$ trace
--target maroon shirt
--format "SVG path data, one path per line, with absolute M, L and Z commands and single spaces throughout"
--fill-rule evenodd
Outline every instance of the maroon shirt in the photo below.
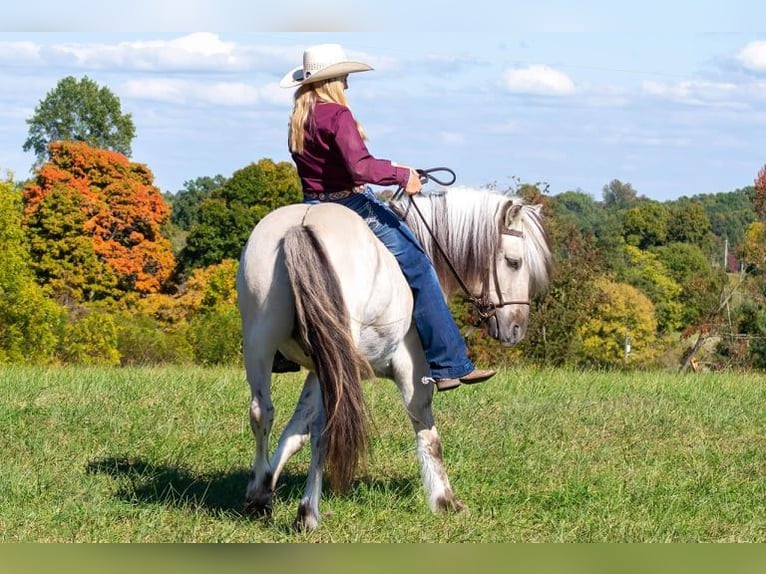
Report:
M 392 165 L 391 161 L 374 158 L 369 152 L 358 131 L 355 120 L 347 107 L 335 103 L 318 101 L 314 108 L 313 117 L 309 118 L 304 141 L 304 150 L 302 154 L 292 153 L 304 192 L 318 193 L 350 190 L 357 186 L 365 184 L 406 186 L 409 176 L 409 169 Z

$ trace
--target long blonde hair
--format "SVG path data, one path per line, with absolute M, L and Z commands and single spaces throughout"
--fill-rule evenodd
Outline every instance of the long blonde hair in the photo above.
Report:
M 332 102 L 349 107 L 345 94 L 345 77 L 339 77 L 302 85 L 297 88 L 294 97 L 294 106 L 290 117 L 288 133 L 288 143 L 290 151 L 299 155 L 303 153 L 306 130 L 313 130 L 313 112 L 317 100 Z M 367 138 L 362 127 L 357 121 L 357 128 L 363 140 Z

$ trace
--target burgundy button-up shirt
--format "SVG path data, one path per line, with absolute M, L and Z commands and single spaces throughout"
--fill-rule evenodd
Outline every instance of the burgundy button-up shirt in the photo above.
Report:
M 334 103 L 317 101 L 313 114 L 313 118 L 309 118 L 302 154 L 291 153 L 305 192 L 318 193 L 350 190 L 357 186 L 365 184 L 406 186 L 409 176 L 408 168 L 395 166 L 388 160 L 376 159 L 371 155 L 359 133 L 355 120 L 347 107 Z

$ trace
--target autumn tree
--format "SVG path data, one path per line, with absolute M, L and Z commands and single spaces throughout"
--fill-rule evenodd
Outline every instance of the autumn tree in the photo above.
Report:
M 153 175 L 145 165 L 130 162 L 123 154 L 92 148 L 83 142 L 58 142 L 50 145 L 51 159 L 36 171 L 36 177 L 24 187 L 24 219 L 35 254 L 40 257 L 35 269 L 41 280 L 59 294 L 64 293 L 79 299 L 94 299 L 133 291 L 143 294 L 157 292 L 167 283 L 174 267 L 174 260 L 169 242 L 160 231 L 169 218 L 169 211 L 158 188 L 153 185 Z M 74 279 L 72 273 L 83 274 Z
M 755 196 L 753 200 L 753 203 L 757 213 L 762 220 L 766 220 L 766 164 L 758 172 L 755 182 Z
M 266 214 L 281 206 L 301 201 L 302 197 L 300 182 L 295 167 L 289 162 L 276 163 L 269 159 L 263 159 L 239 170 L 208 198 L 200 204 L 198 215 L 199 221 L 190 231 L 185 247 L 179 257 L 181 266 L 184 271 L 221 262 L 225 259 L 237 259 L 253 228 Z
M 0 248 L 2 252 L 0 259 L 0 364 L 15 362 L 41 362 L 51 358 L 57 342 L 56 330 L 63 320 L 63 310 L 53 302 L 47 299 L 39 286 L 29 265 L 30 257 L 21 224 L 21 196 L 10 181 L 0 181 Z
M 615 282 L 605 277 L 600 277 L 595 282 L 597 305 L 590 317 L 577 329 L 582 342 L 582 352 L 587 363 L 596 366 L 606 366 L 647 365 L 656 355 L 656 322 L 652 302 L 637 289 L 629 285 Z
M 48 93 L 35 109 L 33 116 L 26 121 L 29 126 L 29 135 L 23 146 L 24 151 L 32 150 L 36 154 L 38 166 L 48 158 L 49 145 L 54 142 L 63 141 L 81 141 L 94 148 L 116 151 L 127 157 L 131 157 L 131 143 L 136 134 L 131 115 L 122 112 L 120 101 L 108 88 L 102 87 L 86 76 L 79 80 L 70 76 L 59 81 L 55 88 Z

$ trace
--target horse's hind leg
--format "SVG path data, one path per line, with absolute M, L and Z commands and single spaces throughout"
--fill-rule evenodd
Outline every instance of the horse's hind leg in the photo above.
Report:
M 393 362 L 395 381 L 401 392 L 404 405 L 416 434 L 418 456 L 423 484 L 429 508 L 434 512 L 445 511 L 463 511 L 467 508 L 454 494 L 443 462 L 441 441 L 434 422 L 432 410 L 433 384 L 424 385 L 421 381 L 426 374 L 426 364 L 420 348 L 413 340 L 414 329 L 407 336 L 405 348 L 400 348 Z
M 308 388 L 308 382 L 312 382 L 312 394 L 306 399 L 313 401 L 313 418 L 310 422 L 309 428 L 311 441 L 311 460 L 303 496 L 299 505 L 294 526 L 300 530 L 312 530 L 317 527 L 320 519 L 319 505 L 321 497 L 326 449 L 327 444 L 324 428 L 326 417 L 318 381 L 315 374 L 311 373 L 307 382 L 306 388 Z
M 254 337 L 245 336 L 243 351 L 246 373 L 251 389 L 251 400 L 249 412 L 250 423 L 255 441 L 255 452 L 251 474 L 246 493 L 245 510 L 248 514 L 261 515 L 270 515 L 272 508 L 272 472 L 268 459 L 269 437 L 274 421 L 274 409 L 270 391 L 271 368 L 274 353 L 253 342 Z
M 279 476 L 288 460 L 305 445 L 309 438 L 310 427 L 318 411 L 322 409 L 321 392 L 316 374 L 311 371 L 307 378 L 294 412 L 290 420 L 286 426 L 281 436 L 277 447 L 271 459 L 271 467 L 273 470 L 271 490 L 275 489 Z

